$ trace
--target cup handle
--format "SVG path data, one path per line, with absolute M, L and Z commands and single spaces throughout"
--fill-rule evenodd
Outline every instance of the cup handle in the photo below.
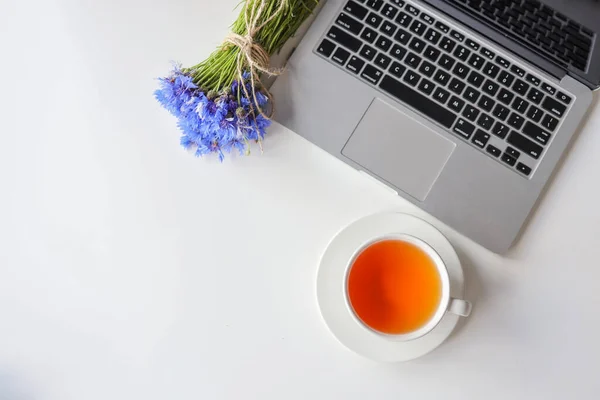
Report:
M 465 300 L 458 299 L 452 298 L 448 308 L 448 312 L 463 317 L 467 317 L 471 314 L 472 308 L 472 304 Z

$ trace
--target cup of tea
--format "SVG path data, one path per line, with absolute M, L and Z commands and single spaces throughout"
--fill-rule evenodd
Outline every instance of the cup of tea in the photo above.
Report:
M 428 244 L 419 238 L 406 234 L 393 234 L 371 240 L 357 251 L 346 267 L 344 291 L 347 306 L 355 320 L 366 329 L 396 341 L 407 341 L 419 338 L 432 331 L 440 322 L 446 313 L 450 313 L 465 317 L 469 315 L 472 307 L 470 303 L 464 300 L 451 297 L 449 272 L 440 255 Z

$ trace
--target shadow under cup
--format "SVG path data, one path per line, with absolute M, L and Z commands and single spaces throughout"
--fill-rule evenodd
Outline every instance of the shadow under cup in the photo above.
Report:
M 363 246 L 349 264 L 346 276 L 345 288 L 346 300 L 351 312 L 362 325 L 375 332 L 397 340 L 411 340 L 423 336 L 434 328 L 441 320 L 447 310 L 450 300 L 449 275 L 443 261 L 433 248 L 421 240 L 409 235 L 398 235 L 378 239 Z

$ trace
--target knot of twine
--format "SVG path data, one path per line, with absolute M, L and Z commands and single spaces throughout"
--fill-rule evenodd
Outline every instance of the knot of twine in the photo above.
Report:
M 283 74 L 284 68 L 270 68 L 270 55 L 261 45 L 255 42 L 254 37 L 263 27 L 283 12 L 288 3 L 288 0 L 279 0 L 279 6 L 275 12 L 259 25 L 259 22 L 263 13 L 267 7 L 267 0 L 256 0 L 252 2 L 248 0 L 246 6 L 244 15 L 247 32 L 243 35 L 232 32 L 225 38 L 224 43 L 238 47 L 240 51 L 237 57 L 236 63 L 239 83 L 245 95 L 249 99 L 253 99 L 259 114 L 265 118 L 271 120 L 274 112 L 274 106 L 273 97 L 267 88 L 264 87 L 260 78 L 261 73 L 271 76 L 277 76 Z M 269 115 L 266 115 L 264 111 L 260 106 L 256 94 L 256 87 L 258 83 L 263 87 L 264 93 L 271 105 Z M 252 93 L 249 92 L 244 83 L 244 67 L 247 67 L 251 84 Z M 253 111 L 254 106 L 250 105 Z

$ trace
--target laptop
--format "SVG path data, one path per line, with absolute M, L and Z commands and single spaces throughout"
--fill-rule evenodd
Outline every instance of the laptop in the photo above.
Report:
M 328 0 L 289 59 L 287 73 L 276 79 L 271 89 L 277 101 L 276 120 L 349 165 L 370 175 L 391 188 L 397 193 L 463 234 L 496 253 L 505 253 L 514 242 L 583 119 L 593 99 L 592 93 L 600 84 L 600 50 L 596 43 L 600 27 L 600 2 L 591 0 Z

